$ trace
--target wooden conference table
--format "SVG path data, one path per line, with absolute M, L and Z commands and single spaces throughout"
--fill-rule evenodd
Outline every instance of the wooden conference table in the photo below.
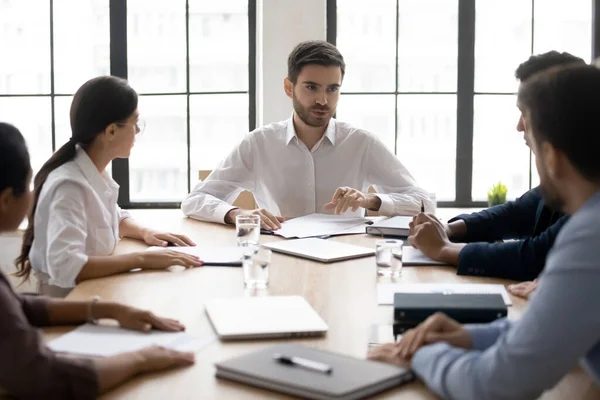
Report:
M 328 334 L 321 338 L 289 340 L 310 346 L 364 358 L 368 349 L 369 332 L 372 324 L 391 324 L 393 319 L 391 306 L 377 306 L 376 283 L 383 280 L 377 277 L 373 257 L 336 263 L 328 265 L 274 253 L 270 269 L 269 295 L 302 295 L 324 319 L 330 327 Z M 216 297 L 250 296 L 244 289 L 241 268 L 208 267 L 186 270 L 175 268 L 169 271 L 135 272 L 83 282 L 67 298 L 73 300 L 86 300 L 97 294 L 104 300 L 116 301 L 150 310 L 159 315 L 178 319 L 184 323 L 190 333 L 210 332 L 212 329 L 204 311 L 204 301 Z M 196 364 L 189 368 L 141 376 L 104 395 L 103 399 L 211 399 L 290 398 L 283 395 L 215 378 L 214 362 L 254 351 L 276 342 L 271 340 L 221 343 L 217 340 L 196 354 Z M 199 244 L 231 245 L 235 243 L 235 234 L 232 227 L 200 222 L 184 218 L 178 210 L 133 211 L 134 218 L 147 226 L 186 234 Z M 401 282 L 451 282 L 512 283 L 504 280 L 457 276 L 454 268 L 440 267 L 404 267 Z M 599 391 L 593 387 L 591 379 L 578 367 L 566 377 L 551 391 L 544 394 L 543 399 L 587 399 L 598 398 Z M 435 395 L 418 381 L 377 396 L 382 399 L 435 399 Z M 376 238 L 365 235 L 356 235 L 328 239 L 372 247 Z M 146 246 L 139 242 L 125 239 L 118 244 L 116 253 L 124 253 L 144 250 Z M 513 305 L 509 311 L 509 318 L 518 318 L 525 309 L 527 301 L 513 297 Z M 73 328 L 62 327 L 45 329 L 45 337 L 49 340 L 67 332 Z M 261 242 L 282 240 L 276 237 L 262 235 Z

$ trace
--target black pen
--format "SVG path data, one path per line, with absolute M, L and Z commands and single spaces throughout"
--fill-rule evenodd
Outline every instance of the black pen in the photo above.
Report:
M 425 201 L 421 200 L 421 207 L 420 212 L 423 213 L 425 212 L 425 209 L 424 202 Z
M 273 359 L 278 362 L 282 364 L 293 366 L 301 367 L 309 370 L 326 374 L 331 374 L 333 368 L 326 364 L 320 362 L 314 361 L 299 357 L 293 356 L 286 356 L 279 353 L 273 353 Z

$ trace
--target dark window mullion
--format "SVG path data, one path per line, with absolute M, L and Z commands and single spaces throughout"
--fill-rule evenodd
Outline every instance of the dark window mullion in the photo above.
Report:
M 52 152 L 56 152 L 56 137 L 55 114 L 55 98 L 54 55 L 54 0 L 49 0 L 50 12 L 50 56 L 50 93 L 51 115 L 51 132 Z
M 337 0 L 327 0 L 326 11 L 326 40 L 335 46 L 337 39 Z
M 127 50 L 127 0 L 110 0 L 110 71 L 111 75 L 127 79 L 128 75 Z M 113 178 L 120 186 L 118 201 L 119 206 L 126 207 L 130 206 L 130 184 L 129 164 L 128 159 L 115 159 L 112 163 L 112 174 Z
M 600 0 L 593 0 L 592 5 L 592 59 L 595 59 L 600 56 Z
M 249 79 L 248 83 L 249 107 L 249 131 L 256 129 L 256 70 L 256 37 L 257 31 L 256 27 L 257 23 L 257 7 L 256 0 L 248 0 L 248 32 L 249 38 L 248 67 Z
M 399 71 L 399 11 L 399 1 L 401 0 L 396 0 L 396 8 L 395 31 L 395 67 L 394 65 L 395 72 L 394 101 L 395 105 L 394 110 L 394 154 L 397 154 L 398 130 L 398 99 Z
M 530 52 L 533 56 L 534 51 L 535 37 L 535 0 L 531 0 L 531 45 Z M 529 149 L 529 184 L 528 186 L 530 190 L 532 187 L 532 173 L 533 173 L 531 165 L 532 165 L 532 151 L 533 150 Z
M 187 171 L 186 177 L 188 193 L 191 191 L 191 153 L 190 149 L 191 145 L 190 108 L 190 55 L 189 32 L 190 17 L 189 12 L 189 0 L 186 0 L 185 20 L 186 26 L 185 28 L 186 32 L 186 87 L 186 142 L 187 144 L 186 149 Z
M 475 0 L 459 0 L 458 33 L 457 98 L 457 133 L 456 156 L 456 206 L 470 206 L 472 202 L 473 140 L 474 109 L 475 37 Z

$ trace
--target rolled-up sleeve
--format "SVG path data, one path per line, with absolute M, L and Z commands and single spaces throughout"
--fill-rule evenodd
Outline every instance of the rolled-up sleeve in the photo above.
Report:
M 231 204 L 244 189 L 253 192 L 255 188 L 254 185 L 253 162 L 252 135 L 247 135 L 243 140 L 227 157 L 204 181 L 200 181 L 182 203 L 181 208 L 184 214 L 188 217 L 200 220 L 219 223 L 223 223 L 227 213 L 236 207 Z
M 92 361 L 88 359 L 77 359 L 58 356 L 45 347 L 39 330 L 33 327 L 30 322 L 40 323 L 47 322 L 46 299 L 42 297 L 26 296 L 16 296 L 3 276 L 0 282 L 0 360 L 0 387 L 11 395 L 21 399 L 95 399 L 99 393 L 98 377 Z
M 117 208 L 117 212 L 119 220 L 119 223 L 125 219 L 130 218 L 131 218 L 131 214 L 126 210 L 121 209 L 118 205 Z
M 46 258 L 50 284 L 65 288 L 75 287 L 77 277 L 88 260 L 86 249 L 87 229 L 86 212 L 82 206 L 85 197 L 83 188 L 74 182 L 63 182 L 55 191 L 49 207 L 49 215 L 48 220 Z
M 368 172 L 367 180 L 374 187 L 381 202 L 379 213 L 386 216 L 399 215 L 413 215 L 420 212 L 422 201 L 426 211 L 434 209 L 434 205 L 426 191 L 418 186 L 416 181 L 407 169 L 395 155 L 373 134 L 369 134 L 370 142 L 365 159 L 365 167 Z

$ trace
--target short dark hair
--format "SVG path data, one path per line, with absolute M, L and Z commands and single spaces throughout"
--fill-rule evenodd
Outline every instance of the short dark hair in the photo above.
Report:
M 320 40 L 311 40 L 299 43 L 292 51 L 288 58 L 288 78 L 295 84 L 300 73 L 303 67 L 307 65 L 336 66 L 340 67 L 343 79 L 345 72 L 345 65 L 344 58 L 336 47 L 330 43 Z
M 553 50 L 548 52 L 536 55 L 532 55 L 528 60 L 520 64 L 515 73 L 515 77 L 522 82 L 528 79 L 532 76 L 540 72 L 552 67 L 571 64 L 585 64 L 585 61 L 581 58 L 566 52 L 559 53 L 559 52 Z
M 14 126 L 10 124 L 0 122 L 0 171 L 3 171 L 0 175 L 0 193 L 8 188 L 12 188 L 14 196 L 20 196 L 25 193 L 27 184 L 27 178 L 31 170 L 29 153 L 27 149 L 26 143 L 20 131 Z
M 535 76 L 526 82 L 519 95 L 519 100 L 529 114 L 532 133 L 537 143 L 549 142 L 556 148 L 565 153 L 571 163 L 584 178 L 595 183 L 600 183 L 600 158 L 597 153 L 600 148 L 600 92 L 600 69 L 589 65 L 573 65 L 569 66 L 556 67 Z

